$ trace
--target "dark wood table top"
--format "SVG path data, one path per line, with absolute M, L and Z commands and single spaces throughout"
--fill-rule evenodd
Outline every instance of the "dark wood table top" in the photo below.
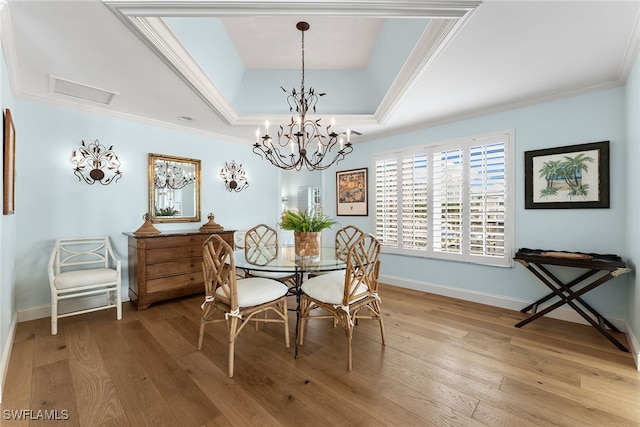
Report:
M 608 270 L 612 271 L 621 268 L 627 268 L 627 264 L 620 256 L 612 254 L 604 254 L 548 250 L 522 248 L 517 251 L 514 257 L 515 260 L 533 263 L 555 265 L 582 268 L 601 270 Z

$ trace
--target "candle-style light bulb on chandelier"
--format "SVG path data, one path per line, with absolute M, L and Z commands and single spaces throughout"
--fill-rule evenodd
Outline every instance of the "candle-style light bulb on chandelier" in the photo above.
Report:
M 316 114 L 316 104 L 318 99 L 326 93 L 316 93 L 312 87 L 305 91 L 304 34 L 310 27 L 307 22 L 298 22 L 296 28 L 302 33 L 302 75 L 300 92 L 293 88 L 290 92 L 281 87 L 284 92 L 288 94 L 287 101 L 291 112 L 296 111 L 297 117 L 292 116 L 289 124 L 284 126 L 280 125 L 275 141 L 269 134 L 269 122 L 265 121 L 265 134 L 260 138 L 260 128 L 256 132 L 256 140 L 252 151 L 279 168 L 286 170 L 301 170 L 304 165 L 310 171 L 327 169 L 353 151 L 350 139 L 350 131 L 346 130 L 346 141 L 333 129 L 334 123 L 333 119 L 324 129 L 320 119 L 311 119 L 306 117 L 309 110 Z

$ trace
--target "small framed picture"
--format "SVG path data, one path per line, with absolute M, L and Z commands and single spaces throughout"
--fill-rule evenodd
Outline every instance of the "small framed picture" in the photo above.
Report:
M 368 216 L 368 179 L 367 168 L 336 171 L 336 178 L 337 216 Z
M 531 151 L 525 152 L 525 209 L 609 208 L 609 141 L 598 142 Z

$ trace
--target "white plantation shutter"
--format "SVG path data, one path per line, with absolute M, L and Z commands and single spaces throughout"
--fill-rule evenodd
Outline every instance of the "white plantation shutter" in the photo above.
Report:
M 382 245 L 394 248 L 398 248 L 398 163 L 396 159 L 393 158 L 377 161 L 375 166 L 376 174 L 376 217 L 375 232 Z
M 428 242 L 428 210 L 427 199 L 428 181 L 427 156 L 421 153 L 420 155 L 410 156 L 402 158 L 401 193 L 401 220 L 402 248 L 407 249 L 426 249 Z
M 415 148 L 405 151 L 374 156 L 376 172 L 376 234 L 382 243 L 384 251 L 405 254 L 505 266 L 512 265 L 513 235 L 512 178 L 511 142 L 513 138 L 512 131 L 499 134 L 446 143 L 439 146 Z
M 469 208 L 470 216 L 470 246 L 469 251 L 472 256 L 477 255 L 499 257 L 503 257 L 505 253 L 505 196 L 505 189 L 506 185 L 505 176 L 505 147 L 504 143 L 493 144 L 471 147 L 470 152 L 470 204 Z
M 433 225 L 433 251 L 441 252 L 462 253 L 464 211 L 463 207 L 465 186 L 464 179 L 464 155 L 462 150 L 453 150 L 451 151 L 437 152 L 433 153 L 433 207 L 432 211 Z

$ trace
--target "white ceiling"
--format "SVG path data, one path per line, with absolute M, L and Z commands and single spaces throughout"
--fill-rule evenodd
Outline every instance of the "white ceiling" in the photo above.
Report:
M 248 69 L 295 69 L 300 67 L 300 36 L 287 36 L 297 21 L 304 20 L 312 25 L 305 38 L 306 69 L 365 70 L 384 18 L 435 18 L 434 23 L 422 38 L 374 113 L 343 113 L 335 120 L 363 133 L 360 141 L 574 94 L 625 84 L 640 47 L 640 1 L 420 1 L 269 1 L 134 1 L 130 0 L 8 1 L 9 19 L 2 22 L 3 45 L 13 91 L 15 96 L 197 132 L 228 140 L 252 143 L 256 127 L 267 118 L 273 122 L 289 120 L 280 114 L 242 115 L 220 94 L 220 83 L 209 78 L 186 52 L 180 53 L 180 41 L 164 37 L 161 17 L 220 17 L 243 65 Z M 50 76 L 115 93 L 107 105 L 53 92 Z M 287 101 L 278 87 L 274 98 L 266 100 L 280 107 Z M 319 115 L 333 113 L 323 110 L 322 98 L 317 105 Z M 181 115 L 193 118 L 188 122 L 178 119 Z M 345 90 L 332 96 L 350 95 Z M 288 87 L 296 86 L 300 81 L 291 81 Z
M 305 69 L 326 69 L 333 70 L 366 69 L 382 22 L 382 18 L 321 16 L 308 18 L 314 25 L 306 32 L 305 49 L 307 53 L 305 60 Z M 223 23 L 245 67 L 255 69 L 299 69 L 301 65 L 300 38 L 296 28 L 298 22 L 305 19 L 294 16 L 247 16 L 223 18 Z M 278 47 L 275 55 L 272 47 Z

